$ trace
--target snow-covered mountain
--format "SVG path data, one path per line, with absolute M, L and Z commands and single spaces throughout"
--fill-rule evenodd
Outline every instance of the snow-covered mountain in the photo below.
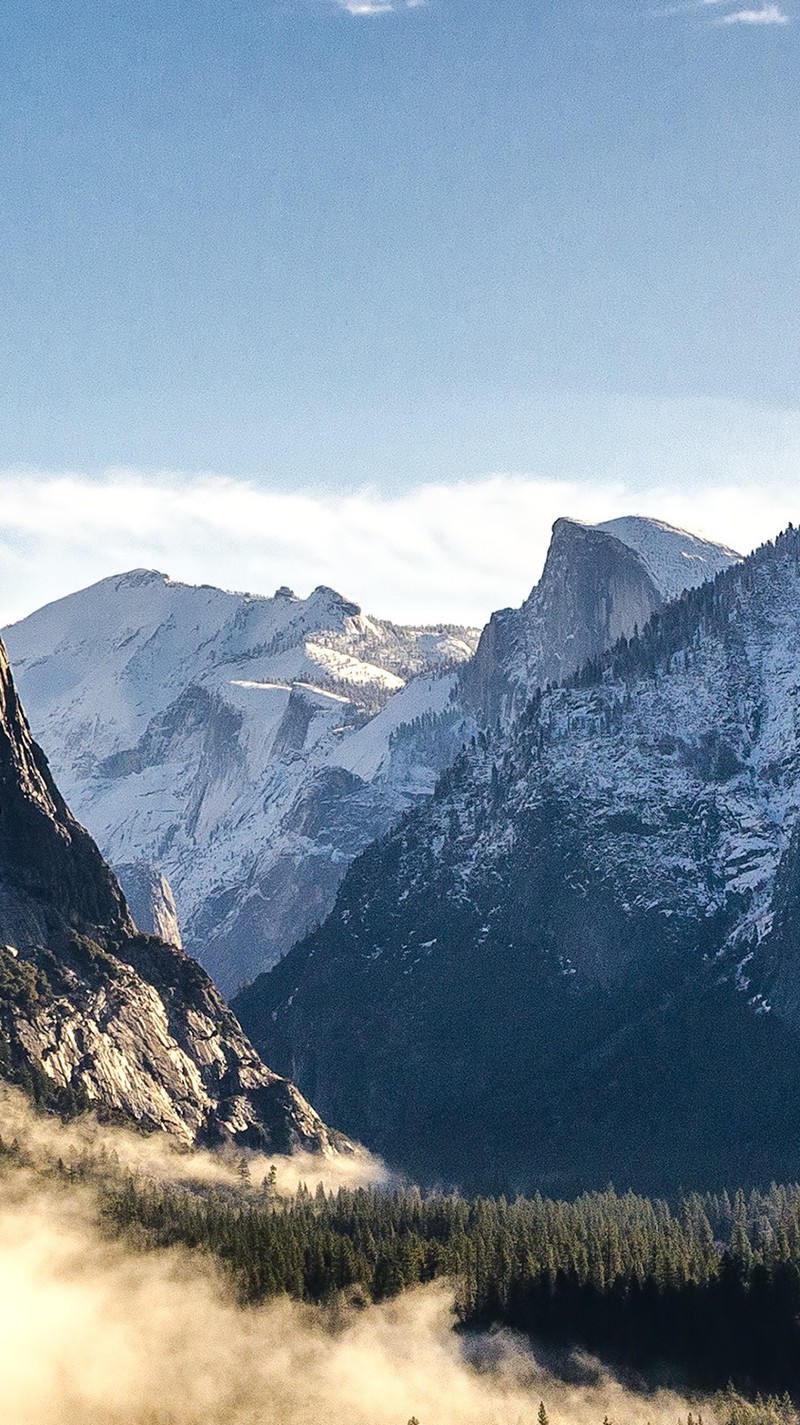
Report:
M 663 603 L 711 578 L 740 557 L 733 551 L 658 521 L 641 517 L 623 517 L 593 527 L 568 518 L 556 521 L 542 577 L 520 609 L 504 609 L 494 614 L 482 635 L 476 656 L 463 675 L 464 700 L 490 725 L 507 720 L 522 709 L 534 690 L 565 678 L 623 636 L 630 636 Z
M 137 932 L 116 881 L 88 834 L 72 817 L 50 775 L 45 758 L 33 740 L 11 677 L 5 650 L 0 643 L 0 1076 L 28 1086 L 40 1100 L 64 1112 L 89 1106 L 124 1115 L 149 1128 L 163 1128 L 186 1142 L 232 1141 L 282 1151 L 297 1147 L 332 1153 L 353 1146 L 326 1128 L 294 1087 L 264 1066 L 206 974 L 177 947 Z
M 128 885 L 126 866 L 145 860 L 167 876 L 175 893 L 184 942 L 228 991 L 270 964 L 329 909 L 343 872 L 355 853 L 395 822 L 403 808 L 432 790 L 441 758 L 449 759 L 460 745 L 439 728 L 441 751 L 420 765 L 406 745 L 391 751 L 392 738 L 401 724 L 446 711 L 456 668 L 476 647 L 476 629 L 404 628 L 365 616 L 358 606 L 324 586 L 302 600 L 284 588 L 268 599 L 179 584 L 154 571 L 139 570 L 98 584 L 46 607 L 6 631 L 11 659 L 34 726 L 70 802 Z
M 631 518 L 594 528 L 558 520 L 542 578 L 522 608 L 496 614 L 479 640 L 477 630 L 448 627 L 406 628 L 366 616 L 357 604 L 322 586 L 303 600 L 284 587 L 269 599 L 174 583 L 163 574 L 141 570 L 107 580 L 48 606 L 4 631 L 17 679 L 35 730 L 70 801 L 112 864 L 122 869 L 142 860 L 166 875 L 174 892 L 185 944 L 227 994 L 274 962 L 329 912 L 343 874 L 355 855 L 433 790 L 438 775 L 482 724 L 509 717 L 542 683 L 571 671 L 647 618 L 677 587 L 690 587 L 738 557 L 732 552 L 652 520 Z
M 250 1032 L 341 1124 L 417 1176 L 482 1184 L 542 1185 L 557 1191 L 609 1180 L 657 1189 L 798 1175 L 800 1153 L 800 533 L 793 531 L 654 614 L 640 635 L 593 660 L 563 685 L 540 693 L 507 730 L 486 729 L 441 779 L 434 798 L 352 865 L 328 921 L 234 1002 Z

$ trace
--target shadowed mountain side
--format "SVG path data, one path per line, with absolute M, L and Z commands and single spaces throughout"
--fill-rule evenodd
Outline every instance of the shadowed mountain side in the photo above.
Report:
M 481 1188 L 542 1186 L 561 1194 L 608 1181 L 654 1190 L 796 1176 L 800 1168 L 800 1004 L 798 839 L 800 820 L 800 536 L 792 530 L 745 561 L 657 612 L 638 639 L 623 641 L 559 688 L 537 695 L 509 732 L 483 733 L 440 780 L 434 799 L 353 864 L 327 922 L 233 1002 L 253 1039 L 347 1129 L 414 1175 Z

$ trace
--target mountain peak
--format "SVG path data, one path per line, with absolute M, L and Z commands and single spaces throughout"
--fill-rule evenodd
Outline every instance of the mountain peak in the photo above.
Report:
M 114 867 L 149 861 L 172 882 L 186 946 L 213 972 L 224 991 L 231 990 L 281 953 L 328 907 L 347 863 L 368 840 L 386 830 L 409 802 L 434 785 L 435 773 L 422 746 L 409 770 L 407 749 L 397 753 L 398 786 L 367 785 L 342 771 L 345 743 L 370 747 L 352 754 L 357 766 L 392 762 L 396 722 L 379 714 L 409 684 L 402 706 L 409 722 L 442 705 L 442 685 L 433 688 L 421 675 L 440 675 L 470 655 L 475 645 L 469 630 L 408 628 L 365 616 L 356 602 L 323 583 L 304 599 L 281 587 L 274 598 L 236 594 L 174 582 L 154 571 L 134 570 L 37 611 L 7 632 L 18 687 L 64 791 Z
M 685 590 L 704 582 L 743 557 L 729 547 L 654 518 L 635 515 L 619 517 L 599 524 L 594 527 L 612 536 L 636 552 L 644 562 L 663 599 L 667 600 L 677 597 Z
M 536 689 L 566 678 L 617 640 L 642 627 L 661 604 L 706 581 L 741 558 L 734 551 L 658 520 L 640 516 L 622 517 L 596 525 L 566 516 L 556 519 L 542 575 L 521 608 L 496 612 L 482 634 L 476 656 L 462 674 L 467 703 L 490 723 L 511 717 Z
M 168 584 L 172 582 L 169 575 L 158 570 L 145 568 L 136 568 L 102 581 L 102 583 L 111 583 L 119 590 L 137 588 L 147 584 L 160 583 Z
M 360 605 L 349 599 L 333 588 L 325 585 L 317 585 L 308 598 L 308 606 L 318 614 L 320 610 L 329 609 L 346 617 L 361 617 L 362 609 Z

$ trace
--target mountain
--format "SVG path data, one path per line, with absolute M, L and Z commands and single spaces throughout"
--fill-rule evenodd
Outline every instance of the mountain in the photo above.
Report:
M 40 1098 L 63 1110 L 92 1105 L 168 1131 L 188 1142 L 234 1141 L 281 1151 L 297 1146 L 330 1153 L 349 1144 L 325 1126 L 293 1086 L 264 1066 L 205 973 L 177 947 L 137 932 L 117 882 L 87 832 L 73 818 L 52 780 L 45 757 L 33 740 L 14 687 L 5 650 L 0 643 L 0 1074 L 32 1087 Z
M 303 601 L 283 587 L 270 599 L 181 585 L 153 571 L 134 571 L 61 600 L 6 630 L 8 646 L 27 708 L 66 795 L 126 884 L 127 865 L 145 861 L 170 878 L 185 944 L 226 994 L 273 963 L 330 910 L 345 869 L 359 852 L 432 792 L 438 775 L 483 723 L 510 716 L 534 688 L 603 650 L 621 632 L 629 633 L 677 589 L 692 585 L 739 556 L 656 521 L 632 518 L 593 528 L 558 520 L 542 579 L 522 608 L 494 615 L 471 662 L 478 631 L 448 627 L 404 628 L 365 616 L 356 604 L 323 587 Z
M 774 543 L 655 612 L 638 637 L 622 640 L 558 687 L 538 693 L 507 730 L 484 730 L 440 779 L 435 796 L 352 864 L 328 920 L 233 1002 L 249 1034 L 338 1123 L 417 1177 L 478 1187 L 541 1187 L 560 1194 L 613 1182 L 663 1192 L 682 1186 L 795 1178 L 800 1170 L 800 533 L 790 529 Z
M 447 627 L 404 628 L 365 616 L 357 605 L 324 586 L 302 600 L 283 587 L 270 599 L 178 584 L 157 572 L 141 570 L 113 578 L 45 607 L 5 632 L 22 697 L 67 797 L 114 867 L 146 861 L 168 877 L 175 896 L 184 944 L 228 991 L 272 962 L 331 907 L 341 877 L 352 856 L 395 821 L 404 807 L 432 790 L 437 770 L 401 759 L 388 785 L 372 785 L 369 768 L 375 761 L 371 740 L 376 711 L 387 708 L 380 727 L 383 752 L 397 721 L 446 706 L 455 666 L 474 649 L 478 632 Z
M 488 725 L 507 720 L 523 708 L 531 694 L 548 683 L 560 681 L 612 645 L 619 637 L 632 635 L 665 602 L 711 578 L 740 558 L 734 551 L 658 521 L 641 517 L 623 517 L 593 527 L 565 517 L 556 521 L 542 576 L 521 608 L 496 611 L 481 637 L 475 658 L 463 669 L 463 699 Z

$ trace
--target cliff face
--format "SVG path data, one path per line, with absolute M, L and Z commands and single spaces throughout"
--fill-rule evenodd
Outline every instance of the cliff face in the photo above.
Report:
M 620 638 L 642 628 L 661 603 L 715 574 L 738 558 L 734 552 L 652 520 L 625 518 L 592 527 L 570 519 L 557 519 L 541 579 L 520 608 L 497 611 L 482 634 L 475 657 L 461 672 L 465 701 L 489 727 L 516 715 L 536 689 L 564 680 L 589 660 L 597 657 Z
M 90 837 L 71 816 L 50 775 L 46 759 L 33 740 L 16 693 L 5 649 L 0 643 L 0 895 L 4 903 L 4 926 L 11 932 L 40 925 L 43 930 L 55 915 L 69 924 L 98 923 L 121 935 L 133 929 L 122 895 Z
M 235 1141 L 284 1151 L 296 1145 L 327 1152 L 348 1144 L 325 1127 L 295 1088 L 264 1066 L 205 973 L 177 947 L 137 932 L 117 882 L 88 834 L 78 825 L 59 794 L 19 704 L 4 647 L 0 643 L 0 1069 L 13 1078 L 32 1084 L 41 1096 L 67 1108 L 90 1104 L 169 1131 L 189 1142 Z
M 138 929 L 146 934 L 155 936 L 171 945 L 182 948 L 182 940 L 175 902 L 170 884 L 154 865 L 142 861 L 114 867 L 114 872 L 121 886 L 131 914 Z

